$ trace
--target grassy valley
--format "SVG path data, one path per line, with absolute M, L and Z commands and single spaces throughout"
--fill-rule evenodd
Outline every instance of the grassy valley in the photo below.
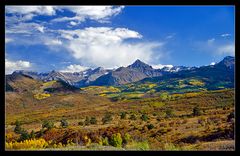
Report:
M 149 81 L 133 83 L 119 86 L 95 86 L 83 87 L 77 90 L 57 81 L 42 82 L 21 76 L 8 83 L 15 91 L 6 92 L 6 148 L 9 150 L 19 149 L 66 150 L 209 150 L 209 144 L 214 147 L 214 150 L 234 150 L 234 89 L 228 89 L 208 90 L 206 81 L 197 78 L 175 79 L 171 79 L 163 81 Z M 22 133 L 16 132 L 16 121 L 21 126 Z M 24 82 L 31 83 L 31 85 L 24 85 Z M 21 92 L 17 91 L 21 88 L 25 90 Z

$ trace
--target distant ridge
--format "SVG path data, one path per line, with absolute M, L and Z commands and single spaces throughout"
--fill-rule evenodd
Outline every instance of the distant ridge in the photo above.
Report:
M 194 67 L 177 66 L 169 67 L 165 67 L 161 69 L 154 69 L 149 65 L 145 63 L 138 59 L 132 64 L 126 67 L 121 67 L 115 70 L 109 70 L 100 67 L 93 69 L 88 69 L 84 71 L 74 72 L 74 73 L 55 71 L 54 70 L 48 73 L 39 73 L 32 71 L 26 71 L 22 70 L 13 72 L 12 76 L 17 73 L 30 77 L 37 80 L 41 80 L 46 82 L 48 81 L 57 80 L 65 82 L 65 83 L 75 87 L 82 87 L 92 85 L 96 85 L 100 86 L 104 85 L 108 86 L 109 85 L 120 85 L 135 82 L 142 80 L 146 78 L 163 77 L 178 77 L 197 76 L 208 77 L 214 79 L 220 78 L 224 79 L 228 79 L 233 81 L 234 75 L 235 57 L 227 56 L 220 62 L 213 65 L 198 67 L 200 68 Z

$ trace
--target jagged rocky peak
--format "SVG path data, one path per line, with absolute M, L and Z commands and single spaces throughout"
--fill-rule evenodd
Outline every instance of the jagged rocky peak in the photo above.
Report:
M 223 60 L 216 64 L 215 65 L 215 66 L 220 67 L 226 67 L 230 69 L 234 69 L 235 61 L 235 57 L 231 56 L 226 56 Z
M 124 67 L 120 67 L 115 70 L 116 71 L 126 70 L 126 68 Z
M 145 63 L 138 59 L 137 59 L 135 62 L 127 67 L 131 68 L 148 68 L 153 69 L 151 66 Z
M 225 61 L 223 60 L 227 61 L 226 60 L 230 61 L 234 61 L 235 57 L 233 56 L 227 56 L 222 60 Z
M 235 57 L 231 56 L 228 56 L 224 57 L 224 59 L 218 63 L 222 63 L 226 65 L 234 64 L 235 62 Z
M 94 72 L 99 71 L 101 71 L 106 70 L 102 67 L 98 67 L 93 70 Z
M 15 73 L 23 74 L 26 73 L 33 74 L 37 74 L 37 72 L 36 71 L 26 70 L 17 70 L 12 73 Z
M 13 72 L 12 75 L 20 75 L 18 74 L 30 77 L 35 79 L 39 79 L 39 73 L 35 71 L 27 70 L 17 70 Z

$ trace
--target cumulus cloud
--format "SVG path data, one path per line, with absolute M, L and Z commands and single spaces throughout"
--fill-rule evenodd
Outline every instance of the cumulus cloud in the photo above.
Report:
M 72 30 L 59 30 L 59 33 L 60 31 L 62 37 L 71 40 L 76 40 L 88 43 L 89 42 L 93 43 L 92 44 L 97 43 L 106 44 L 104 45 L 109 44 L 113 42 L 119 42 L 125 39 L 130 38 L 142 38 L 142 35 L 135 31 L 127 29 L 128 28 L 114 28 L 116 29 L 109 27 L 88 27 L 88 28 Z
M 7 27 L 6 32 L 8 34 L 29 34 L 41 32 L 42 34 L 46 28 L 40 24 L 32 22 L 30 23 L 28 23 L 20 22 L 16 24 L 12 24 Z
M 71 20 L 70 25 L 74 26 L 78 24 L 77 22 L 72 21 Z
M 41 15 L 52 16 L 56 14 L 56 11 L 60 11 L 67 10 L 75 14 L 73 17 L 66 16 L 62 17 L 58 17 L 52 20 L 56 22 L 69 21 L 75 20 L 79 22 L 86 21 L 84 20 L 89 19 L 101 22 L 107 20 L 112 16 L 114 16 L 120 13 L 124 7 L 125 6 L 6 6 L 6 13 L 16 14 L 19 15 L 19 19 L 23 20 L 24 21 L 31 20 L 34 16 Z
M 31 67 L 31 63 L 27 61 L 17 60 L 19 61 L 11 61 L 7 59 L 5 59 L 5 70 L 6 74 L 10 74 L 16 70 L 22 70 L 29 69 Z
M 152 61 L 155 48 L 159 48 L 159 47 L 163 46 L 163 43 L 155 42 L 133 42 L 135 43 L 125 42 L 126 39 L 134 38 L 132 39 L 141 39 L 142 35 L 135 31 L 124 28 L 120 28 L 100 27 L 89 27 L 89 28 L 73 30 L 59 30 L 61 37 L 67 40 L 65 44 L 66 49 L 68 49 L 70 53 L 73 57 L 86 65 L 100 66 L 105 68 L 109 68 L 122 66 L 126 66 L 138 59 L 142 60 L 146 62 Z M 154 57 L 156 58 L 160 58 L 161 51 Z
M 59 17 L 52 20 L 52 22 L 57 22 L 72 21 L 76 21 L 81 22 L 85 21 L 85 18 L 81 16 L 74 16 L 72 17 Z
M 56 11 L 56 8 L 53 6 L 6 6 L 5 9 L 6 9 L 6 13 L 8 13 L 20 15 L 22 21 L 23 20 L 31 20 L 34 16 L 41 15 L 45 15 L 50 16 L 55 15 Z
M 161 69 L 165 67 L 170 68 L 174 67 L 172 66 L 174 65 L 167 65 L 158 64 L 154 65 L 150 65 L 155 69 Z
M 44 41 L 44 44 L 49 46 L 62 45 L 62 41 L 57 39 L 46 38 Z
M 117 6 L 119 7 L 111 6 L 66 6 L 68 7 L 63 7 L 70 10 L 78 15 L 82 16 L 86 16 L 92 19 L 101 19 L 109 17 L 115 15 L 119 14 L 124 7 L 125 6 Z
M 8 13 L 12 13 L 25 14 L 34 13 L 44 15 L 53 15 L 55 14 L 55 10 L 53 6 L 6 6 L 6 12 Z
M 124 7 L 125 6 L 61 6 L 57 8 L 60 9 L 65 9 L 74 13 L 75 13 L 75 16 L 71 17 L 63 17 L 54 19 L 53 21 L 58 22 L 66 21 L 70 21 L 75 20 L 79 22 L 86 21 L 84 20 L 89 19 L 101 22 L 104 21 L 108 20 L 111 16 L 114 16 L 120 13 Z
M 116 68 L 120 66 L 126 66 L 138 59 L 151 64 L 155 60 L 159 60 L 164 54 L 161 48 L 164 46 L 164 42 L 148 42 L 142 41 L 143 36 L 138 32 L 124 28 L 98 27 L 89 27 L 81 29 L 69 30 L 65 29 L 59 30 L 51 29 L 47 22 L 36 21 L 34 22 L 28 22 L 24 21 L 14 22 L 12 21 L 18 21 L 18 16 L 7 16 L 6 20 L 6 35 L 19 42 L 14 42 L 14 44 L 23 45 L 33 45 L 35 44 L 47 46 L 50 50 L 59 51 L 63 52 L 68 51 L 70 55 L 83 65 L 86 66 L 96 67 L 101 66 L 105 68 Z M 87 19 L 94 20 L 100 22 L 107 21 L 111 17 L 120 13 L 124 7 L 122 6 L 53 6 L 45 8 L 39 7 L 35 7 L 31 8 L 23 6 L 11 7 L 7 6 L 6 12 L 9 13 L 18 14 L 25 17 L 29 16 L 29 19 L 37 15 L 46 15 L 50 16 L 55 14 L 59 11 L 65 11 L 67 10 L 73 13 L 73 17 L 66 16 L 54 16 L 54 22 L 68 21 L 67 27 L 71 27 L 81 23 Z
M 89 69 L 89 67 L 81 66 L 82 65 L 72 64 L 74 65 L 70 65 L 66 67 L 66 69 L 59 70 L 62 72 L 71 72 L 71 73 L 84 71 L 88 69 Z

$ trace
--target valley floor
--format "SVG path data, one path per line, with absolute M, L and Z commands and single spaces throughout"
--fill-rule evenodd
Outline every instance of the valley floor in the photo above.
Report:
M 32 100 L 28 94 L 22 95 L 14 93 L 7 93 L 6 120 L 6 150 L 211 150 L 234 150 L 234 123 L 234 89 L 225 89 L 223 90 L 196 92 L 192 93 L 176 94 L 167 95 L 166 97 L 159 96 L 143 97 L 136 99 L 127 99 L 112 101 L 107 97 L 85 93 L 75 93 L 67 95 L 61 94 L 55 94 L 48 98 L 41 100 Z M 26 132 L 24 137 L 23 132 L 16 133 L 16 123 L 17 119 L 20 123 L 21 130 Z M 64 128 L 63 119 L 68 123 Z M 47 125 L 43 126 L 44 121 L 48 121 Z M 15 97 L 14 102 L 11 97 Z

